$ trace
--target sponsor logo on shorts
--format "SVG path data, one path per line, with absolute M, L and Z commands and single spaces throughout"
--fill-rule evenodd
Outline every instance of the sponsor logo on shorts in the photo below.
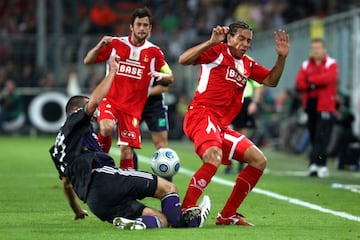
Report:
M 136 133 L 131 131 L 130 131 L 125 130 L 121 132 L 121 136 L 124 138 L 133 139 L 135 139 L 136 135 Z

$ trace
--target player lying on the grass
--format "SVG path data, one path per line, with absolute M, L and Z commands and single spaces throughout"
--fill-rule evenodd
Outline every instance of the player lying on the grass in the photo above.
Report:
M 162 178 L 147 172 L 116 168 L 113 158 L 102 151 L 91 123 L 95 111 L 110 87 L 119 65 L 119 56 L 111 57 L 109 73 L 95 89 L 89 98 L 84 96 L 75 96 L 70 98 L 66 106 L 67 119 L 57 134 L 55 143 L 49 151 L 62 180 L 65 195 L 75 214 L 74 220 L 81 219 L 88 215 L 86 211 L 81 208 L 77 199 L 78 196 L 100 220 L 111 222 L 117 227 L 123 229 L 135 230 L 148 228 L 173 227 L 202 227 L 209 213 L 210 207 L 210 199 L 206 196 L 200 206 L 181 212 L 180 201 L 176 186 L 172 183 Z M 160 198 L 162 211 L 147 207 L 138 200 L 147 197 Z

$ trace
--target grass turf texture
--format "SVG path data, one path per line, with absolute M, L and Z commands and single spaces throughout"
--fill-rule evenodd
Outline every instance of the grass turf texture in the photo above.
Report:
M 38 138 L 16 137 L 0 137 L 1 150 L 0 187 L 0 239 L 75 239 L 79 240 L 84 239 L 170 239 L 174 240 L 181 239 L 250 239 L 255 240 L 272 239 L 302 239 L 360 239 L 360 222 L 321 212 L 285 201 L 278 200 L 255 192 L 251 193 L 239 209 L 255 227 L 224 226 L 215 226 L 216 213 L 221 209 L 232 187 L 213 182 L 209 185 L 205 193 L 211 196 L 212 210 L 208 220 L 203 229 L 168 229 L 137 231 L 122 231 L 115 228 L 110 224 L 99 220 L 91 213 L 85 220 L 73 221 L 71 210 L 66 201 L 55 169 L 49 156 L 48 149 L 54 141 L 55 136 Z M 321 179 L 289 175 L 288 171 L 305 171 L 307 167 L 307 161 L 305 155 L 295 156 L 282 154 L 266 147 L 264 151 L 268 159 L 268 171 L 261 179 L 256 188 L 273 192 L 289 197 L 294 198 L 335 211 L 344 212 L 360 218 L 360 194 L 342 189 L 335 189 L 330 187 L 332 183 L 336 182 L 344 184 L 360 184 L 360 172 L 335 171 L 333 159 L 329 163 L 331 178 Z M 170 147 L 176 150 L 181 160 L 181 166 L 192 171 L 196 170 L 201 163 L 193 151 L 192 144 L 185 140 L 184 142 L 170 142 Z M 179 172 L 174 178 L 179 190 L 180 196 L 184 196 L 190 176 Z M 142 150 L 137 150 L 138 154 L 150 157 L 154 151 L 153 144 L 145 139 Z M 224 175 L 222 166 L 216 176 L 233 182 L 237 175 Z M 159 200 L 145 199 L 144 203 L 156 208 L 160 207 Z M 150 164 L 140 161 L 140 168 L 150 171 Z M 117 148 L 111 152 L 117 163 L 119 158 Z M 88 210 L 87 205 L 81 205 Z

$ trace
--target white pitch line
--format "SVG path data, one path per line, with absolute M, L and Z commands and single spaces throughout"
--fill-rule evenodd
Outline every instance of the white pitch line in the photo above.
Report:
M 325 208 L 318 205 L 303 201 L 299 199 L 289 197 L 269 191 L 257 188 L 255 188 L 251 191 L 253 192 L 264 195 L 269 197 L 288 202 L 289 203 L 301 206 L 308 208 L 325 213 L 331 214 L 336 216 L 355 221 L 360 222 L 360 217 L 349 214 L 349 213 L 337 211 Z M 212 178 L 212 182 L 214 182 L 223 185 L 232 187 L 234 186 L 234 182 L 215 176 Z M 192 177 L 194 171 L 181 167 L 179 171 L 181 174 Z M 138 155 L 138 160 L 143 163 L 150 164 L 151 159 L 147 157 L 142 155 Z M 117 151 L 110 150 L 114 154 L 119 155 L 118 148 Z

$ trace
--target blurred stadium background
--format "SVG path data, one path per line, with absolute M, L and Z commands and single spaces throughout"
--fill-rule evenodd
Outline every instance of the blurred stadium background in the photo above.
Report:
M 197 80 L 197 69 L 193 67 L 182 67 L 177 62 L 178 56 L 187 48 L 209 37 L 212 26 L 228 24 L 238 18 L 244 19 L 252 25 L 255 31 L 252 47 L 248 54 L 266 66 L 271 67 L 275 57 L 275 53 L 272 32 L 278 28 L 285 28 L 291 37 L 291 50 L 283 77 L 278 88 L 270 90 L 275 99 L 285 89 L 293 90 L 295 75 L 302 61 L 308 57 L 309 41 L 312 37 L 325 37 L 329 54 L 338 60 L 340 68 L 339 89 L 350 97 L 352 110 L 355 114 L 354 130 L 359 136 L 360 130 L 360 11 L 360 1 L 310 0 L 259 0 L 255 1 L 241 0 L 151 0 L 135 1 L 107 0 L 4 0 L 0 2 L 0 90 L 8 78 L 16 81 L 18 89 L 24 100 L 25 110 L 22 121 L 17 130 L 20 134 L 33 134 L 54 133 L 65 119 L 63 108 L 68 95 L 79 93 L 88 94 L 103 76 L 105 70 L 104 65 L 90 67 L 83 64 L 83 59 L 87 51 L 96 44 L 103 35 L 128 35 L 129 18 L 134 8 L 141 6 L 148 6 L 154 14 L 154 21 L 151 41 L 161 47 L 176 77 L 176 82 L 170 89 L 167 100 L 169 105 L 171 125 L 170 138 L 181 138 L 181 118 L 184 107 L 192 96 Z

